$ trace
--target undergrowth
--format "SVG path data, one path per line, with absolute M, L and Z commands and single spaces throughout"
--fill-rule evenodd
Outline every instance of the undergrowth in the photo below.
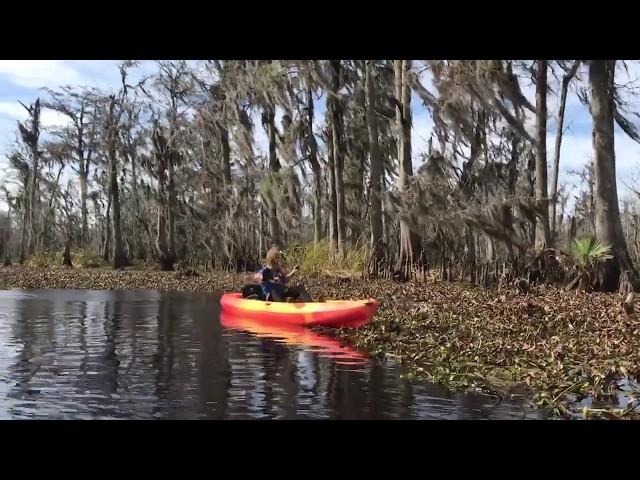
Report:
M 61 267 L 63 258 L 63 250 L 58 251 L 46 250 L 44 251 L 36 252 L 27 259 L 26 264 L 28 266 L 38 268 L 48 268 Z M 101 256 L 94 252 L 87 250 L 76 250 L 71 253 L 72 265 L 77 268 L 98 268 L 104 266 L 105 263 Z
M 285 251 L 285 259 L 289 267 L 297 265 L 304 274 L 311 277 L 316 277 L 330 272 L 336 274 L 342 274 L 350 276 L 359 276 L 366 270 L 370 255 L 370 249 L 367 244 L 357 245 L 347 250 L 341 258 L 337 253 L 332 256 L 328 241 L 322 241 L 316 244 L 297 245 Z

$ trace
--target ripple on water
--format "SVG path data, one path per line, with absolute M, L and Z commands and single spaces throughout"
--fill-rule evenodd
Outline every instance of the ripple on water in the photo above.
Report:
M 181 419 L 396 418 L 437 419 L 478 418 L 523 418 L 523 408 L 516 403 L 502 402 L 481 395 L 454 395 L 428 383 L 410 384 L 400 379 L 401 368 L 392 363 L 369 358 L 321 335 L 305 335 L 223 328 L 218 320 L 218 299 L 215 295 L 182 293 L 42 290 L 0 290 L 0 419 L 15 419 Z

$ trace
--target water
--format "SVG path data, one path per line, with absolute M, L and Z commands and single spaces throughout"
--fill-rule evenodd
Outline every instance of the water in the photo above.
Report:
M 306 331 L 275 331 L 234 319 L 220 318 L 218 296 L 209 294 L 165 293 L 149 291 L 0 290 L 0 419 L 402 419 L 507 419 L 534 418 L 538 415 L 513 402 L 499 402 L 489 396 L 452 394 L 430 383 L 410 383 L 400 379 L 401 368 L 393 363 L 373 360 L 325 336 Z

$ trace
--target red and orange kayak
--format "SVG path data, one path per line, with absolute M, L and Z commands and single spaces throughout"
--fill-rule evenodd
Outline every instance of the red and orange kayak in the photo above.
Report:
M 273 302 L 244 299 L 240 293 L 230 293 L 222 295 L 220 303 L 224 312 L 240 317 L 290 325 L 296 325 L 308 327 L 317 326 L 356 328 L 369 322 L 377 312 L 379 307 L 379 302 L 374 299 L 299 303 Z

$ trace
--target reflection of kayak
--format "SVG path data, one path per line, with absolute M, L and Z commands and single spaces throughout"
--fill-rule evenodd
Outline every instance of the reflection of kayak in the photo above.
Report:
M 220 301 L 222 309 L 226 312 L 236 316 L 288 325 L 341 327 L 356 328 L 369 322 L 376 313 L 379 307 L 379 302 L 373 299 L 361 300 L 314 302 L 304 303 L 269 302 L 244 299 L 240 293 L 223 294 Z
M 366 356 L 346 346 L 341 345 L 339 341 L 325 335 L 316 333 L 302 326 L 277 324 L 235 316 L 223 311 L 220 315 L 220 320 L 223 327 L 231 329 L 242 330 L 263 338 L 269 338 L 281 343 L 303 346 L 314 352 L 331 358 L 341 363 L 362 363 L 366 361 Z

